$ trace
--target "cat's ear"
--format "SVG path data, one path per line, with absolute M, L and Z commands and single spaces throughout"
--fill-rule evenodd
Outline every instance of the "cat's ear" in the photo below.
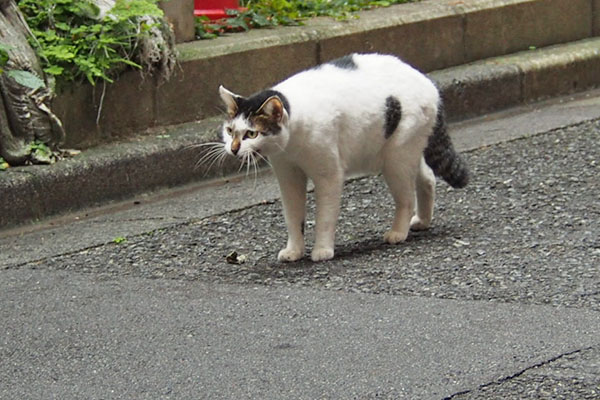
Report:
M 225 88 L 221 85 L 219 88 L 219 93 L 221 98 L 225 104 L 227 108 L 227 112 L 230 118 L 232 118 L 237 114 L 238 108 L 237 99 L 242 97 L 233 93 Z
M 278 96 L 271 96 L 263 103 L 259 109 L 256 114 L 266 116 L 270 120 L 274 122 L 279 123 L 283 120 L 285 115 L 285 111 L 284 106 L 281 100 Z

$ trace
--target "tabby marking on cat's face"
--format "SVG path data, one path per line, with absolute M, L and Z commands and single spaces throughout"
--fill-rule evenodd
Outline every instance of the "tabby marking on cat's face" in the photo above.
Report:
M 244 118 L 237 117 L 223 124 L 223 140 L 225 144 L 225 150 L 230 154 L 236 156 L 240 153 L 238 157 L 242 158 L 246 153 L 250 152 L 261 153 L 260 149 L 261 149 L 260 143 L 263 135 L 262 131 L 258 130 L 247 122 Z
M 221 86 L 219 90 L 222 98 L 227 107 L 227 112 L 230 118 L 222 125 L 222 136 L 225 150 L 228 154 L 236 156 L 245 161 L 251 161 L 253 157 L 262 157 L 282 151 L 287 143 L 287 132 L 286 125 L 289 115 L 289 105 L 286 110 L 287 100 L 279 93 L 275 91 L 264 91 L 248 98 L 234 94 Z

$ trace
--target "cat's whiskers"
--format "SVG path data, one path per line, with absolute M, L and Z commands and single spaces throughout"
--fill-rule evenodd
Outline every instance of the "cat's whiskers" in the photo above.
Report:
M 205 143 L 194 147 L 209 147 L 205 154 L 196 162 L 194 169 L 197 169 L 204 164 L 208 164 L 204 175 L 206 176 L 216 162 L 220 160 L 223 160 L 227 153 L 224 148 L 222 143 L 218 142 L 213 142 L 209 143 Z
M 258 179 L 259 168 L 258 165 L 259 161 L 257 158 L 258 155 L 261 159 L 266 159 L 258 153 L 253 151 L 249 151 L 244 154 L 239 158 L 240 162 L 240 166 L 238 169 L 237 173 L 240 173 L 245 166 L 245 177 L 248 177 L 253 170 L 254 180 L 254 188 L 255 190 Z
M 218 156 L 220 152 L 216 149 L 211 149 L 202 156 L 195 164 L 194 169 L 198 169 L 199 167 L 203 165 L 204 162 L 207 162 Z
M 219 153 L 217 153 L 210 163 L 205 174 L 208 173 L 216 162 L 218 166 L 219 165 L 222 164 L 224 160 L 227 156 L 228 155 L 226 151 L 224 149 Z
M 248 177 L 250 170 L 251 162 L 252 152 L 247 152 L 245 156 L 246 170 L 246 177 Z
M 253 191 L 254 189 L 255 191 L 258 178 L 258 162 L 256 156 L 260 153 L 252 152 L 252 160 L 254 172 L 254 176 Z
M 240 162 L 240 165 L 237 171 L 237 173 L 240 173 L 242 170 L 244 166 L 245 156 L 244 157 L 238 158 Z
M 213 145 L 213 147 L 208 149 L 196 163 L 196 167 L 200 166 L 203 162 L 211 160 L 212 158 L 217 156 L 222 152 L 225 150 L 221 148 L 223 146 L 219 146 Z
M 269 164 L 269 167 L 273 168 L 273 167 L 269 160 L 264 156 L 260 153 L 257 152 L 256 155 L 262 160 L 267 163 L 268 166 Z
M 186 150 L 194 148 L 199 148 L 203 147 L 219 145 L 221 146 L 224 144 L 221 142 L 207 142 L 203 143 L 195 143 L 184 146 L 181 150 Z
M 219 168 L 222 168 L 225 160 L 228 156 L 228 153 L 225 151 L 224 150 L 220 157 L 219 155 L 219 160 L 218 164 L 217 164 Z

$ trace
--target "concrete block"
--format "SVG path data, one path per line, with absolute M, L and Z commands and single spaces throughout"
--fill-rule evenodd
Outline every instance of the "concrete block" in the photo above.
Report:
M 592 31 L 592 5 L 590 0 L 546 0 L 542 1 L 528 0 L 482 0 L 473 5 L 465 3 L 456 7 L 464 12 L 465 24 L 465 49 L 467 62 L 515 52 L 525 50 L 531 46 L 540 47 L 583 39 L 589 37 Z
M 320 59 L 324 62 L 354 52 L 378 52 L 398 55 L 413 66 L 425 71 L 430 71 L 464 63 L 463 50 L 463 19 L 449 7 L 442 4 L 425 2 L 417 4 L 407 4 L 374 10 L 363 14 L 356 20 L 334 23 L 329 20 L 318 19 L 314 22 L 308 22 L 306 26 L 313 27 L 319 31 Z
M 455 120 L 550 97 L 564 95 L 600 86 L 600 38 L 591 38 L 576 42 L 532 51 L 526 51 L 510 55 L 497 57 L 440 71 L 434 71 L 430 75 L 437 83 L 443 95 L 449 119 Z
M 532 54 L 528 57 L 522 56 L 521 60 L 518 55 L 513 57 L 519 63 L 523 76 L 523 92 L 524 100 L 529 102 L 549 97 L 567 94 L 600 86 L 600 39 L 594 38 L 569 45 L 568 52 L 562 47 L 555 47 L 541 50 Z
M 52 104 L 56 113 L 63 122 L 67 135 L 65 147 L 85 148 L 92 146 L 112 138 L 126 135 L 138 131 L 144 130 L 154 125 L 155 121 L 155 79 L 151 77 L 142 77 L 138 71 L 128 71 L 112 84 L 107 84 L 105 89 L 103 82 L 98 82 L 96 86 L 92 86 L 86 83 L 75 85 L 69 90 L 59 95 Z M 100 110 L 100 117 L 97 126 L 96 119 Z
M 340 57 L 346 54 L 354 52 L 376 52 L 397 55 L 410 64 L 424 71 L 430 71 L 460 64 L 463 62 L 461 23 L 458 18 L 446 18 L 436 21 L 421 21 L 417 23 L 399 25 L 394 27 L 372 30 L 324 39 L 320 42 L 321 58 L 323 62 Z M 432 30 L 439 32 L 439 38 L 424 33 Z
M 223 109 L 218 93 L 218 87 L 222 84 L 234 92 L 246 96 L 275 84 L 294 73 L 314 66 L 316 62 L 317 46 L 315 42 L 310 41 L 291 44 L 283 44 L 273 47 L 266 47 L 220 55 L 198 57 L 198 53 L 186 61 L 184 54 L 180 67 L 168 83 L 158 88 L 157 103 L 157 123 L 162 124 L 170 124 L 197 120 L 220 114 Z M 207 45 L 201 41 L 189 45 L 197 46 L 196 52 L 206 51 L 200 48 Z M 195 49 L 187 49 L 193 53 Z M 217 55 L 219 49 L 215 49 Z
M 592 14 L 593 20 L 592 35 L 595 36 L 600 36 L 600 0 L 592 0 Z
M 72 85 L 69 89 L 62 92 L 53 100 L 52 107 L 56 115 L 61 119 L 66 133 L 66 140 L 64 146 L 67 148 L 84 148 L 92 146 L 109 138 L 103 135 L 96 123 L 97 108 L 96 97 L 94 93 L 97 89 L 86 83 L 82 84 Z
M 15 167 L 2 172 L 2 179 L 0 179 L 0 193 L 2 193 L 2 200 L 0 203 L 0 227 L 5 227 L 40 218 L 45 215 L 40 208 L 39 203 L 41 199 L 39 194 L 35 189 L 35 185 L 33 182 L 31 171 L 32 168 L 39 168 L 39 166 L 30 166 L 26 167 Z
M 115 82 L 107 87 L 102 111 L 99 122 L 101 129 L 107 134 L 113 137 L 117 137 L 143 130 L 154 125 L 156 120 L 155 109 L 155 95 L 158 78 L 150 76 L 142 76 L 139 71 L 128 71 L 120 76 Z M 96 92 L 97 104 L 100 104 L 101 88 L 97 87 Z
M 437 84 L 442 95 L 447 116 L 450 121 L 458 120 L 502 109 L 522 102 L 520 72 L 518 67 L 514 65 L 472 64 L 434 72 L 429 75 Z
M 165 17 L 172 27 L 175 34 L 176 42 L 179 43 L 191 41 L 195 39 L 195 18 L 193 13 L 194 11 L 194 0 L 168 0 L 159 2 L 159 7 L 163 10 Z

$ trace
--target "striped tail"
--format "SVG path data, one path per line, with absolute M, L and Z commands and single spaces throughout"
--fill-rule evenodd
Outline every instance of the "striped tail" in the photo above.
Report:
M 436 122 L 431 136 L 429 137 L 427 146 L 424 151 L 424 157 L 426 162 L 432 169 L 436 175 L 441 177 L 451 186 L 455 188 L 461 188 L 466 186 L 469 181 L 469 173 L 468 168 L 465 162 L 458 154 L 453 147 L 450 136 L 448 135 L 445 114 L 441 100 L 440 100 Z

